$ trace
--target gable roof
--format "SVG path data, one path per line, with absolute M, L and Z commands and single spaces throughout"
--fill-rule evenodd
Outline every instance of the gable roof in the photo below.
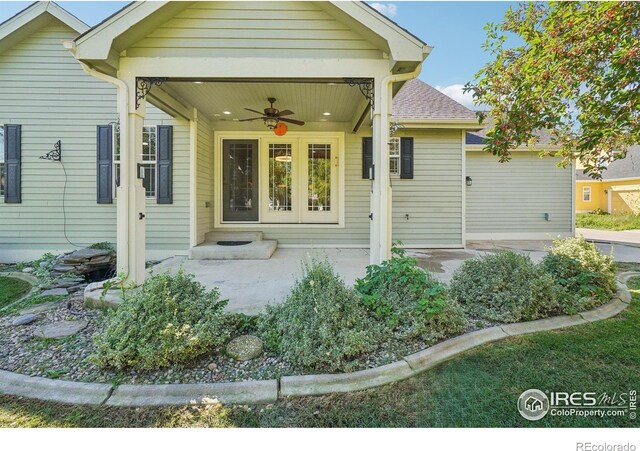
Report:
M 608 180 L 629 179 L 636 178 L 640 179 L 640 145 L 636 145 L 630 147 L 627 151 L 627 156 L 623 159 L 619 159 L 615 160 L 608 165 L 607 169 L 602 172 L 602 180 Z M 576 180 L 594 180 L 588 175 L 584 174 L 583 169 L 578 169 L 576 172 Z
M 146 36 L 139 29 L 143 23 L 147 30 L 167 21 L 181 11 L 191 6 L 195 2 L 155 1 L 134 1 L 95 26 L 79 35 L 74 41 L 76 48 L 76 58 L 83 60 L 107 60 L 115 42 L 119 40 L 119 47 L 126 47 Z M 318 3 L 329 15 L 342 18 L 351 29 L 361 28 L 376 46 L 385 43 L 385 52 L 390 52 L 390 58 L 397 63 L 404 61 L 420 64 L 431 51 L 431 47 L 367 5 L 358 1 L 323 1 Z M 409 71 L 414 69 L 409 65 L 405 64 L 398 66 L 398 71 Z M 118 52 L 124 49 L 118 48 Z
M 492 116 L 487 116 L 484 121 L 480 130 L 466 133 L 466 145 L 484 145 L 488 130 L 492 128 L 494 123 Z M 538 141 L 537 145 L 547 146 L 553 144 L 551 141 L 551 136 L 548 130 L 541 129 L 534 131 L 534 135 L 537 137 Z
M 89 29 L 89 26 L 73 15 L 55 3 L 50 1 L 40 1 L 33 3 L 24 9 L 0 24 L 0 52 L 10 47 L 49 22 L 50 18 L 55 18 L 77 32 L 82 33 Z
M 392 117 L 395 119 L 438 120 L 451 120 L 474 121 L 477 123 L 477 118 L 476 113 L 424 82 L 418 79 L 414 79 L 406 82 L 393 99 Z

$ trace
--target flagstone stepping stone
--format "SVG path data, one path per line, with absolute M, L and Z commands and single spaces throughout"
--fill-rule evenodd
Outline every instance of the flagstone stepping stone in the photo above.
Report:
M 226 350 L 228 356 L 239 361 L 245 361 L 253 359 L 263 354 L 263 344 L 261 339 L 252 335 L 244 335 L 233 339 L 228 344 Z
M 40 304 L 20 310 L 19 313 L 21 315 L 31 314 L 35 313 L 39 313 L 51 310 L 55 308 L 61 304 L 62 300 L 50 302 Z
M 41 292 L 39 296 L 41 297 L 50 296 L 65 296 L 69 293 L 68 292 L 66 288 L 55 288 L 53 289 L 45 290 Z
M 41 338 L 56 339 L 67 337 L 75 334 L 84 329 L 88 323 L 82 320 L 77 321 L 58 321 L 38 328 L 34 333 L 34 335 Z
M 34 314 L 26 314 L 21 316 L 20 316 L 12 321 L 12 325 L 15 326 L 20 326 L 29 324 L 37 320 L 38 319 L 38 315 Z

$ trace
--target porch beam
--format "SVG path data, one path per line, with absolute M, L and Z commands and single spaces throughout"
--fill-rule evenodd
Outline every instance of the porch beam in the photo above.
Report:
M 194 111 L 193 107 L 186 106 L 184 103 L 177 99 L 178 96 L 172 93 L 169 88 L 162 86 L 163 87 L 154 86 L 147 95 L 147 101 L 163 111 L 173 117 L 180 117 L 188 121 L 195 120 L 193 115 Z
M 121 57 L 120 62 L 120 76 L 135 77 L 203 78 L 239 78 L 243 79 L 252 78 L 281 78 L 285 79 L 298 78 L 308 78 L 311 73 L 315 79 L 324 78 L 332 78 L 341 79 L 345 77 L 366 78 L 374 74 L 389 73 L 388 60 L 312 58 L 200 58 L 178 57 L 152 58 L 146 57 Z

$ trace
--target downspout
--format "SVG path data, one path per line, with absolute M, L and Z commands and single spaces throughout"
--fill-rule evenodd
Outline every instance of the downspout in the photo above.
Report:
M 380 122 L 381 134 L 381 167 L 379 173 L 385 177 L 381 179 L 380 204 L 381 231 L 380 242 L 380 257 L 381 261 L 391 258 L 392 232 L 392 190 L 389 171 L 389 151 L 390 131 L 390 121 L 393 91 L 392 87 L 394 83 L 401 82 L 413 79 L 417 77 L 421 70 L 422 64 L 418 64 L 412 72 L 400 74 L 390 75 L 382 79 L 380 108 L 381 114 Z
M 128 88 L 125 82 L 119 79 L 100 72 L 92 68 L 82 61 L 78 61 L 81 65 L 85 73 L 98 79 L 107 82 L 116 86 L 117 90 L 117 108 L 119 115 L 119 122 L 121 142 L 128 143 L 128 119 L 127 115 L 128 105 Z M 117 228 L 123 227 L 122 223 L 127 229 L 126 233 L 117 233 L 117 252 L 119 267 L 126 265 L 127 270 L 124 276 L 126 279 L 129 274 L 128 230 L 129 218 L 129 208 L 119 208 L 118 215 Z M 129 188 L 127 183 L 122 184 L 118 187 L 120 202 L 125 199 L 128 201 L 128 192 Z M 122 174 L 129 175 L 128 158 L 121 158 L 121 180 L 123 180 Z M 75 47 L 68 48 L 68 40 L 64 45 L 75 55 Z M 127 241 L 122 242 L 122 237 L 126 237 Z M 125 137 L 124 141 L 121 137 Z M 123 179 L 128 180 L 128 178 Z

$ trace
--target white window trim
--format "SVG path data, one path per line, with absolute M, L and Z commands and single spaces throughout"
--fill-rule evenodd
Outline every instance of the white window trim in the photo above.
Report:
M 117 132 L 118 125 L 114 125 L 112 133 L 112 175 L 113 197 L 114 201 L 117 197 L 117 190 L 118 186 L 116 183 L 116 167 L 119 167 L 121 163 L 120 159 L 116 159 L 116 143 L 119 143 L 119 135 Z M 155 160 L 143 160 L 141 164 L 143 165 L 154 164 L 155 166 L 154 171 L 156 172 L 155 181 L 154 194 L 149 196 L 147 194 L 145 189 L 145 198 L 148 200 L 155 200 L 158 187 L 157 166 L 157 140 L 158 136 L 157 129 L 157 124 L 153 124 L 151 125 L 143 125 L 143 132 L 145 128 L 154 128 L 156 139 Z
M 582 187 L 582 201 L 585 202 L 591 202 L 592 200 L 592 191 L 591 186 L 586 186 Z M 585 194 L 587 194 L 588 193 L 588 199 L 589 200 L 585 199 Z
M 389 167 L 390 175 L 394 177 L 400 177 L 401 173 L 401 137 L 391 137 L 389 143 Z M 392 171 L 391 168 L 393 167 L 392 160 L 398 160 L 396 165 L 397 171 Z M 397 149 L 397 154 L 392 154 L 393 148 Z
M 284 141 L 291 138 L 299 140 L 311 140 L 336 139 L 338 143 L 338 223 L 263 223 L 259 221 L 223 222 L 221 210 L 222 202 L 222 150 L 223 140 L 238 139 L 249 139 L 258 140 L 258 145 L 261 149 L 263 139 L 271 140 L 276 136 L 270 131 L 259 132 L 253 131 L 240 132 L 236 131 L 214 131 L 214 213 L 214 229 L 250 229 L 295 228 L 308 229 L 345 228 L 345 132 L 289 132 L 281 139 Z M 258 183 L 261 183 L 260 175 Z

